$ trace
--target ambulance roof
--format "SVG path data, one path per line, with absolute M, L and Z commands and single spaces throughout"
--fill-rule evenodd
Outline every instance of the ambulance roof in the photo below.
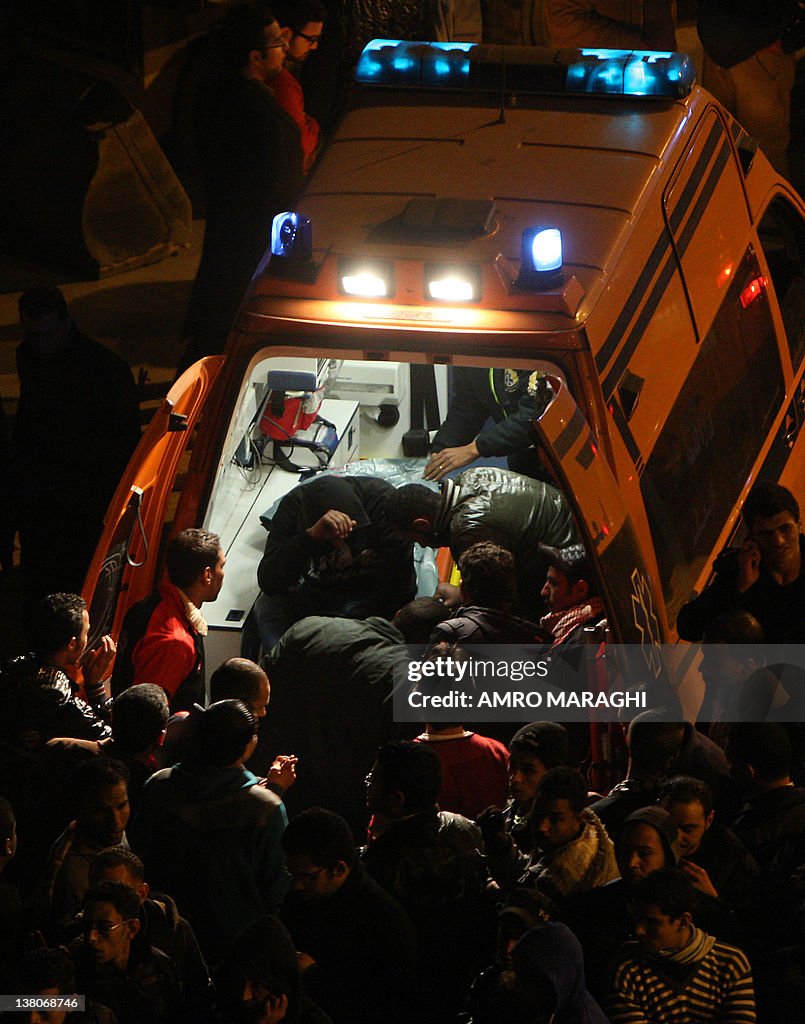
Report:
M 283 295 L 334 300 L 335 266 L 352 257 L 363 265 L 374 260 L 394 264 L 400 287 L 384 300 L 399 310 L 407 303 L 417 308 L 425 301 L 416 262 L 475 268 L 484 280 L 473 328 L 489 329 L 494 311 L 508 311 L 512 329 L 526 316 L 529 331 L 564 332 L 577 330 L 589 318 L 626 252 L 634 252 L 635 277 L 664 223 L 658 185 L 670 175 L 707 95 L 696 87 L 691 62 L 685 55 L 623 51 L 551 50 L 375 40 L 363 51 L 351 106 L 314 169 L 296 211 L 311 221 L 315 266 L 330 268 L 296 287 L 291 280 L 278 280 L 270 269 L 256 281 L 253 296 Z M 559 296 L 519 287 L 524 232 L 545 226 L 561 229 L 565 260 Z M 444 201 L 463 223 L 463 230 L 442 233 L 426 215 Z M 647 208 L 649 229 L 636 238 L 635 229 Z M 636 81 L 639 95 L 614 94 Z M 339 319 L 339 310 L 329 309 L 328 318 Z
M 557 226 L 563 231 L 565 268 L 577 275 L 590 299 L 628 237 L 635 219 L 670 148 L 684 130 L 689 113 L 686 101 L 651 102 L 621 99 L 546 98 L 534 109 L 506 109 L 502 119 L 495 105 L 450 106 L 431 93 L 417 98 L 385 96 L 347 115 L 312 180 L 299 210 L 312 219 L 316 247 L 347 255 L 492 261 L 498 253 L 519 261 L 522 231 L 532 225 Z M 395 244 L 371 239 L 378 226 L 401 215 L 410 199 L 418 197 L 455 197 L 494 200 L 498 213 L 498 230 L 455 244 Z

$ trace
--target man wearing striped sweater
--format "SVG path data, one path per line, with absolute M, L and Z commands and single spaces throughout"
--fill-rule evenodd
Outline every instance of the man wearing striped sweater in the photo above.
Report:
M 624 944 L 614 977 L 613 994 L 607 1006 L 611 1024 L 698 1024 L 703 1021 L 724 1024 L 756 1024 L 756 1015 L 751 970 L 745 954 L 737 948 L 718 941 L 695 926 L 693 919 L 696 895 L 688 878 L 674 870 L 664 869 L 651 874 L 636 885 L 630 905 L 636 941 Z

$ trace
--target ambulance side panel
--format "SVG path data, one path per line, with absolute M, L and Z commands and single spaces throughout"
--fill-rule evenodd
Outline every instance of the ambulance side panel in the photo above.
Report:
M 663 596 L 658 602 L 672 636 L 678 610 L 709 578 L 713 557 L 734 536 L 742 500 L 755 478 L 779 479 L 801 494 L 803 481 L 801 428 L 803 417 L 802 367 L 794 375 L 788 350 L 782 351 L 777 339 L 785 336 L 747 200 L 742 173 L 727 124 L 719 109 L 707 107 L 662 191 L 663 228 L 653 230 L 655 242 L 617 321 L 596 351 L 603 392 L 612 418 L 616 474 L 638 530 L 647 525 Z M 790 350 L 805 347 L 794 311 L 788 312 Z M 801 215 L 792 206 L 782 212 L 795 225 L 802 225 Z M 799 281 L 789 287 L 791 308 L 799 299 Z

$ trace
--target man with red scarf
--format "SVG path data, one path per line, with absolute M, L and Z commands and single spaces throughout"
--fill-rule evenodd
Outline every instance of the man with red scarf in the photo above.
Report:
M 588 624 L 593 624 L 604 618 L 604 604 L 595 593 L 595 584 L 584 546 L 576 544 L 559 549 L 542 545 L 542 551 L 548 565 L 546 581 L 540 593 L 549 610 L 540 620 L 540 626 L 554 636 L 553 646 L 580 641 L 583 627 Z

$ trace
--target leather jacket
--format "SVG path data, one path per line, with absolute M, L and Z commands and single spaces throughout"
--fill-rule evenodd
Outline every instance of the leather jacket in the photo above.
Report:
M 34 653 L 27 653 L 8 661 L 0 673 L 0 731 L 7 741 L 34 749 L 57 735 L 97 741 L 111 737 L 111 729 L 98 710 L 76 695 L 78 688 L 62 669 L 42 662 Z

